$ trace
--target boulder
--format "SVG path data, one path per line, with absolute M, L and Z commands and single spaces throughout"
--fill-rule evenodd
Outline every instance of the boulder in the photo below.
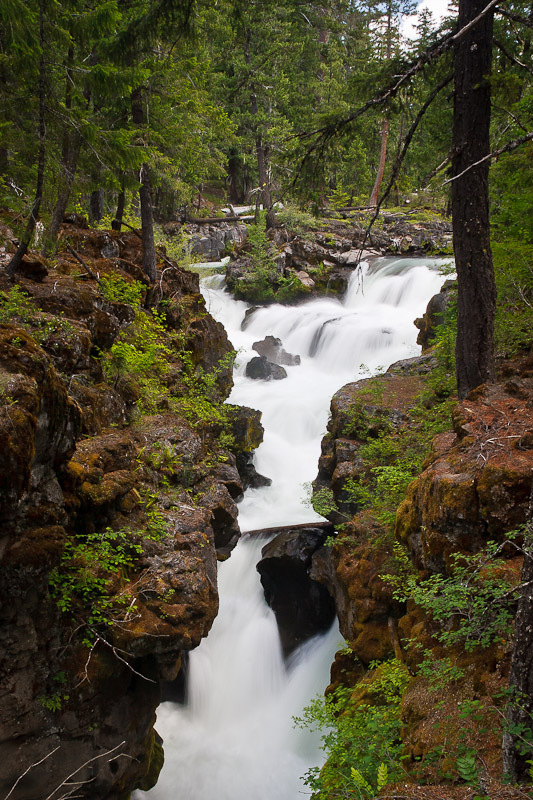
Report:
M 443 322 L 445 313 L 451 302 L 456 290 L 456 281 L 448 280 L 444 284 L 439 292 L 430 299 L 423 317 L 417 318 L 414 322 L 415 326 L 420 330 L 417 339 L 417 344 L 421 345 L 423 352 L 427 350 L 433 343 L 436 333 L 437 327 Z
M 335 618 L 335 606 L 329 591 L 321 584 L 311 578 L 309 574 L 314 553 L 323 546 L 327 533 L 323 528 L 313 528 L 311 523 L 308 528 L 285 531 L 277 536 L 263 548 L 261 561 L 257 565 L 264 591 L 266 601 L 274 611 L 278 624 L 283 650 L 286 656 L 309 638 L 328 629 Z
M 280 365 L 289 366 L 300 365 L 301 359 L 299 355 L 294 355 L 286 352 L 283 348 L 281 340 L 270 335 L 261 341 L 255 342 L 252 347 L 259 355 L 267 358 L 269 362 Z
M 280 380 L 287 377 L 287 372 L 283 367 L 271 362 L 264 356 L 259 356 L 254 358 L 247 364 L 245 372 L 246 376 L 255 380 Z

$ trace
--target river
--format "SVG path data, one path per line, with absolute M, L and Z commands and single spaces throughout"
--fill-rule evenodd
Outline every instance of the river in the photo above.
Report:
M 413 320 L 423 314 L 428 301 L 444 282 L 438 268 L 447 262 L 442 259 L 378 259 L 353 275 L 344 298 L 321 298 L 292 307 L 275 305 L 254 311 L 240 330 L 248 305 L 225 293 L 223 276 L 215 275 L 202 279 L 202 289 L 209 312 L 224 325 L 237 354 L 231 403 L 260 409 L 266 436 L 255 456 L 256 470 L 272 479 L 271 487 L 248 490 L 238 510 L 241 531 L 318 520 L 308 501 L 309 485 L 316 475 L 321 439 L 326 429 L 330 398 L 345 383 L 373 374 L 398 360 L 419 354 Z M 341 640 L 337 628 L 308 642 L 284 663 L 274 616 L 265 603 L 256 568 L 263 542 L 243 537 L 228 561 L 219 566 L 220 612 L 208 637 L 190 654 L 186 704 L 163 703 L 158 710 L 157 729 L 164 739 L 165 763 L 157 786 L 148 793 L 137 792 L 136 798 L 159 800 L 294 800 L 309 792 L 300 779 L 310 766 L 320 763 L 319 736 L 293 727 L 292 718 L 329 683 L 329 667 Z M 302 356 L 300 365 L 287 368 L 287 379 L 266 382 L 245 377 L 245 365 L 255 354 L 251 345 L 269 334 L 281 338 L 285 351 Z

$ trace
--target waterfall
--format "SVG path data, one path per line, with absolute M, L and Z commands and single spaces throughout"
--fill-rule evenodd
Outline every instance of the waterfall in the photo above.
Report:
M 291 307 L 277 305 L 250 311 L 246 303 L 232 299 L 224 290 L 224 276 L 216 275 L 203 279 L 203 292 L 209 312 L 223 323 L 237 353 L 234 386 L 228 402 L 260 409 L 266 436 L 255 457 L 256 469 L 273 480 L 270 487 L 248 491 L 239 508 L 239 523 L 243 531 L 320 519 L 308 504 L 306 485 L 315 478 L 321 440 L 326 428 L 330 399 L 340 386 L 419 353 L 413 320 L 424 313 L 428 301 L 444 282 L 437 268 L 446 262 L 442 259 L 380 259 L 353 274 L 344 299 L 322 298 Z M 164 739 L 165 763 L 158 785 L 148 793 L 136 796 L 156 800 L 296 800 L 305 789 L 299 779 L 309 767 L 320 762 L 319 737 L 294 728 L 291 720 L 328 683 L 329 667 L 341 639 L 336 628 L 304 645 L 284 664 L 274 615 L 265 604 L 256 568 L 263 542 L 243 537 L 228 561 L 219 566 L 220 612 L 207 639 L 191 654 L 186 705 L 164 703 L 158 710 L 157 729 Z M 269 334 L 282 339 L 284 350 L 301 356 L 301 365 L 287 367 L 288 378 L 269 382 L 251 380 L 244 375 L 246 363 L 256 355 L 251 345 Z

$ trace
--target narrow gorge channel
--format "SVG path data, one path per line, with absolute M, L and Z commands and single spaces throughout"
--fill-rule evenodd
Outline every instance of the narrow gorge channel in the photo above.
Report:
M 202 279 L 203 292 L 209 312 L 223 324 L 238 354 L 230 403 L 261 409 L 265 438 L 255 455 L 257 472 L 272 478 L 272 486 L 248 490 L 238 512 L 242 532 L 319 520 L 309 503 L 309 485 L 316 475 L 321 439 L 326 429 L 330 399 L 341 386 L 419 352 L 413 320 L 423 314 L 428 301 L 444 281 L 439 271 L 444 259 L 381 259 L 363 267 L 363 276 L 354 273 L 343 300 L 323 298 L 292 307 L 276 305 L 251 311 L 246 303 L 234 300 L 224 289 L 224 277 L 217 275 Z M 330 664 L 341 640 L 336 626 L 327 634 L 311 639 L 284 662 L 275 617 L 264 601 L 256 566 L 266 540 L 244 536 L 229 560 L 219 566 L 220 611 L 209 637 L 190 654 L 186 704 L 164 703 L 158 710 L 157 730 L 164 739 L 165 764 L 156 788 L 135 796 L 155 800 L 295 800 L 306 790 L 300 778 L 309 767 L 320 762 L 319 737 L 293 727 L 292 718 L 328 684 Z M 287 367 L 288 378 L 281 380 L 253 380 L 245 376 L 245 366 L 255 354 L 251 344 L 270 335 L 280 338 L 286 351 L 301 356 L 301 364 Z

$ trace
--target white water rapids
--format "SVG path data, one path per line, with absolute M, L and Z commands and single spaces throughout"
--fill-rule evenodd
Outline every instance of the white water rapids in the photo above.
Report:
M 444 282 L 437 268 L 445 262 L 441 259 L 381 259 L 363 268 L 364 280 L 354 273 L 343 301 L 327 297 L 292 307 L 275 305 L 252 312 L 244 331 L 240 329 L 248 306 L 224 292 L 222 275 L 203 279 L 203 292 L 209 312 L 224 325 L 237 354 L 235 384 L 228 402 L 260 409 L 266 436 L 254 459 L 258 471 L 274 480 L 271 487 L 247 491 L 238 511 L 241 531 L 320 519 L 306 502 L 306 486 L 316 475 L 321 440 L 326 428 L 330 398 L 340 386 L 419 353 L 413 320 L 423 314 L 428 301 Z M 284 664 L 274 615 L 265 604 L 256 568 L 264 542 L 244 538 L 219 570 L 220 612 L 207 639 L 190 656 L 187 704 L 164 703 L 158 710 L 157 729 L 164 739 L 165 764 L 156 788 L 136 795 L 153 800 L 295 800 L 308 792 L 300 779 L 309 767 L 320 762 L 319 737 L 293 727 L 292 718 L 328 684 L 330 663 L 341 641 L 337 630 L 308 642 Z M 300 366 L 287 367 L 288 379 L 267 382 L 244 377 L 245 364 L 256 355 L 251 345 L 269 334 L 281 338 L 285 351 L 302 356 Z

